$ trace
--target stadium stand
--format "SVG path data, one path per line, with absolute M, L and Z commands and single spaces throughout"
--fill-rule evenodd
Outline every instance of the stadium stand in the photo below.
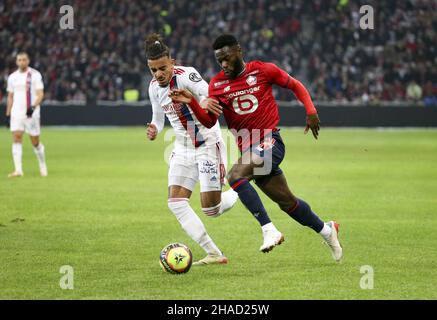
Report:
M 33 66 L 42 72 L 46 87 L 46 99 L 61 101 L 107 100 L 112 101 L 122 100 L 126 89 L 140 90 L 140 100 L 147 99 L 146 84 L 150 78 L 143 50 L 143 40 L 148 33 L 158 31 L 165 37 L 174 57 L 180 64 L 195 66 L 207 80 L 218 71 L 211 48 L 212 40 L 221 32 L 231 32 L 238 36 L 245 52 L 246 60 L 259 59 L 274 62 L 306 84 L 315 100 L 351 104 L 358 103 L 403 102 L 437 105 L 437 2 L 433 0 L 382 1 L 294 0 L 275 1 L 259 0 L 240 1 L 236 0 L 208 1 L 179 0 L 141 1 L 83 0 L 74 2 L 74 30 L 60 30 L 59 25 L 59 1 L 7 0 L 0 3 L 0 86 L 5 97 L 7 75 L 15 69 L 15 54 L 20 50 L 29 51 Z M 373 5 L 375 15 L 375 30 L 363 30 L 359 29 L 360 5 Z M 290 93 L 276 89 L 275 94 L 280 100 L 291 100 Z

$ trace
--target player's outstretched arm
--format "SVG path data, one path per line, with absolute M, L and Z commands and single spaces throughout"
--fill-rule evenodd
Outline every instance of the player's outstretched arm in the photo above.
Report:
M 318 116 L 317 111 L 313 103 L 310 95 L 308 91 L 302 83 L 298 80 L 290 76 L 289 82 L 287 87 L 292 90 L 295 95 L 303 104 L 306 110 L 307 115 L 306 118 L 306 127 L 304 131 L 306 135 L 310 128 L 312 132 L 315 139 L 318 139 L 318 133 L 320 129 L 320 120 Z
M 210 113 L 206 110 L 201 107 L 191 92 L 185 89 L 175 89 L 170 92 L 169 95 L 173 102 L 182 103 L 189 105 L 192 110 L 201 124 L 208 128 L 210 128 L 214 126 L 216 122 L 218 117 L 215 115 Z

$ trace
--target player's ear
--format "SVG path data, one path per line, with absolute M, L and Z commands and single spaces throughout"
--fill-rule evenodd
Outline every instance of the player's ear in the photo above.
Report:
M 238 45 L 237 48 L 238 56 L 240 57 L 244 56 L 243 55 L 242 49 L 240 45 Z
M 172 58 L 171 59 L 171 63 L 173 66 L 176 65 L 176 60 Z

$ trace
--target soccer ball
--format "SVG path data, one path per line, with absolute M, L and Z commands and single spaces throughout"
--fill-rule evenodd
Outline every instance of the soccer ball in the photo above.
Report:
M 192 254 L 190 249 L 185 245 L 181 243 L 172 243 L 163 248 L 160 255 L 160 265 L 164 271 L 173 274 L 179 274 L 188 272 L 191 267 L 192 263 Z

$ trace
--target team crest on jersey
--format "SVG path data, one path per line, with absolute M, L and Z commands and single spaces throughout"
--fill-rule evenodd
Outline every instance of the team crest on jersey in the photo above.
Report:
M 189 74 L 189 79 L 194 82 L 200 82 L 202 79 L 200 75 L 194 72 L 193 72 Z
M 257 82 L 257 77 L 255 76 L 249 76 L 246 81 L 248 85 L 255 85 Z
M 230 90 L 230 86 L 228 86 L 224 88 L 224 92 L 228 92 Z

